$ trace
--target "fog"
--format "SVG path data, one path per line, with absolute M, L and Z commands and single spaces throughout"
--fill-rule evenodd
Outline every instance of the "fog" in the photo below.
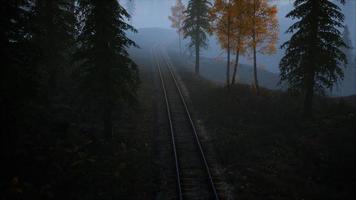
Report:
M 168 17 L 171 13 L 171 8 L 175 3 L 176 0 L 121 0 L 122 4 L 132 16 L 130 22 L 136 29 L 151 28 L 160 28 L 173 30 L 170 25 L 171 25 Z M 280 34 L 279 39 L 277 44 L 278 50 L 274 55 L 258 55 L 258 59 L 259 67 L 274 73 L 279 73 L 278 64 L 283 55 L 284 51 L 279 48 L 283 43 L 289 39 L 290 35 L 285 33 L 285 32 L 292 23 L 293 21 L 285 17 L 288 12 L 293 8 L 293 0 L 277 0 L 271 2 L 278 7 L 278 14 Z M 347 0 L 346 5 L 340 5 L 345 15 L 345 23 L 348 27 L 350 32 L 350 38 L 352 42 L 349 46 L 356 46 L 356 0 Z M 202 52 L 202 57 L 205 57 L 223 60 L 226 56 L 224 51 L 221 48 L 214 36 L 211 36 L 209 40 L 209 48 Z M 240 59 L 242 64 L 250 65 L 252 61 L 248 55 Z M 355 47 L 352 50 L 352 57 L 348 59 L 352 61 L 351 68 L 356 68 L 353 63 L 356 53 Z M 345 74 L 353 73 L 356 69 L 352 69 L 349 73 L 350 67 L 346 69 Z M 356 83 L 354 76 L 350 78 L 346 76 L 345 79 L 353 79 L 352 82 Z M 183 4 L 187 5 L 188 0 L 183 0 Z M 337 90 L 343 86 L 338 85 Z M 335 93 L 345 93 L 339 91 Z M 355 89 L 351 90 L 355 92 Z M 345 92 L 348 94 L 351 92 Z

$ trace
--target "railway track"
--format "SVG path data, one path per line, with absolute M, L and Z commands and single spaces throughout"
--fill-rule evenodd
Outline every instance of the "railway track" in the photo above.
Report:
M 219 199 L 219 196 L 215 186 L 212 174 L 210 169 L 193 120 L 190 113 L 189 108 L 185 100 L 171 64 L 168 60 L 165 54 L 161 53 L 158 45 L 153 50 L 153 54 L 155 62 L 159 75 L 166 108 L 170 134 L 173 152 L 176 177 L 177 195 L 179 200 L 188 199 L 194 199 L 215 200 Z

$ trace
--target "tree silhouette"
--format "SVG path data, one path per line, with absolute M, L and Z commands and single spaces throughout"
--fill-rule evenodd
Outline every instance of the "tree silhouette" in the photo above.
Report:
M 125 30 L 136 31 L 133 27 L 124 22 L 124 18 L 128 18 L 129 15 L 123 7 L 115 0 L 98 1 L 94 0 L 81 0 L 81 8 L 84 10 L 83 13 L 89 13 L 86 17 L 85 23 L 82 32 L 79 36 L 79 41 L 80 49 L 77 55 L 77 60 L 81 63 L 80 67 L 81 81 L 82 88 L 87 102 L 94 108 L 94 112 L 101 114 L 104 126 L 104 133 L 106 137 L 111 137 L 112 133 L 112 121 L 113 113 L 116 108 L 124 103 L 133 102 L 136 97 L 136 91 L 138 83 L 138 73 L 136 65 L 129 57 L 126 48 L 129 46 L 135 46 L 134 42 L 127 38 Z
M 311 117 L 314 91 L 323 92 L 325 88 L 332 88 L 333 84 L 343 77 L 342 65 L 347 63 L 346 56 L 342 50 L 346 45 L 342 37 L 342 33 L 338 29 L 343 27 L 344 16 L 338 6 L 329 0 L 298 0 L 294 2 L 294 9 L 286 17 L 299 20 L 288 29 L 286 33 L 294 33 L 290 40 L 282 45 L 282 48 L 286 49 L 285 55 L 280 62 L 281 78 L 282 82 L 288 82 L 290 90 L 304 93 L 304 113 L 305 117 Z
M 207 40 L 208 40 L 207 36 L 209 29 L 209 16 L 210 2 L 207 0 L 190 0 L 186 12 L 186 18 L 183 23 L 183 27 L 184 37 L 185 38 L 189 37 L 190 39 L 189 48 L 195 48 L 195 73 L 199 75 L 200 55 L 200 48 L 207 48 Z
M 47 92 L 48 98 L 51 99 L 57 95 L 59 84 L 59 76 L 64 67 L 67 63 L 65 62 L 68 58 L 67 54 L 70 47 L 73 46 L 74 42 L 75 20 L 73 0 L 54 0 L 50 1 L 46 0 L 38 0 L 34 2 L 34 8 L 33 10 L 34 14 L 32 23 L 34 27 L 33 40 L 39 48 L 41 59 L 40 67 L 46 74 L 43 79 L 47 82 L 42 84 Z
M 0 10 L 0 57 L 2 64 L 0 68 L 0 116 L 0 133 L 1 158 L 7 157 L 15 152 L 18 136 L 22 133 L 25 120 L 23 116 L 28 112 L 29 105 L 35 97 L 37 93 L 36 67 L 35 63 L 36 51 L 31 42 L 30 37 L 31 30 L 29 26 L 29 22 L 30 12 L 21 8 L 30 6 L 27 1 L 3 1 Z

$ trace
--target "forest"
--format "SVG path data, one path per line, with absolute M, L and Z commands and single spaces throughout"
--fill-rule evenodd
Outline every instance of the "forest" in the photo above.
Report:
M 6 0 L 0 4 L 0 57 L 2 62 L 0 70 L 0 164 L 0 199 L 180 199 L 351 199 L 356 197 L 353 186 L 356 180 L 356 85 L 355 16 L 356 1 L 351 0 L 89 0 Z M 282 10 L 286 4 L 290 10 Z

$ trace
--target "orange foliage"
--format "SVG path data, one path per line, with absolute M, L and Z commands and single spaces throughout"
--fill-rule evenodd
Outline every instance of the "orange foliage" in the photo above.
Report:
M 269 0 L 215 0 L 214 5 L 211 10 L 211 14 L 212 24 L 211 31 L 216 33 L 217 36 L 222 48 L 227 49 L 229 45 L 231 49 L 243 53 L 245 52 L 247 48 L 256 48 L 260 47 L 259 52 L 270 54 L 276 52 L 276 47 L 275 45 L 278 39 L 278 30 L 277 7 L 269 5 Z M 252 37 L 254 33 L 256 37 L 254 42 Z M 228 44 L 228 35 L 230 39 L 230 44 Z
M 276 43 L 278 39 L 279 28 L 277 16 L 278 11 L 276 6 L 269 5 L 269 0 L 249 0 L 247 1 L 249 9 L 247 10 L 250 20 L 248 20 L 250 23 L 249 29 L 250 41 L 249 47 L 254 48 L 258 48 L 258 52 L 265 54 L 271 54 L 276 52 Z M 252 37 L 255 36 L 255 39 Z
M 227 50 L 230 46 L 230 49 L 241 53 L 245 52 L 246 46 L 245 38 L 247 33 L 247 24 L 245 8 L 246 4 L 244 4 L 245 0 L 216 0 L 211 10 L 211 14 L 212 24 L 211 31 L 216 33 L 218 39 L 222 48 Z

